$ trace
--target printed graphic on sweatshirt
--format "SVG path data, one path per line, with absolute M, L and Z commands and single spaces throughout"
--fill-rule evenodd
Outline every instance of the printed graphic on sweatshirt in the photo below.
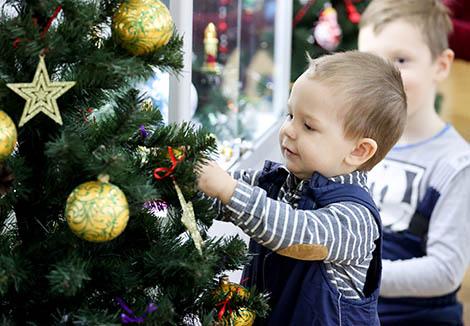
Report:
M 401 231 L 407 229 L 417 207 L 419 198 L 419 186 L 423 177 L 425 169 L 422 167 L 399 161 L 387 159 L 379 163 L 373 170 L 369 172 L 368 178 L 369 188 L 374 200 L 380 211 L 383 226 L 388 227 L 395 231 Z

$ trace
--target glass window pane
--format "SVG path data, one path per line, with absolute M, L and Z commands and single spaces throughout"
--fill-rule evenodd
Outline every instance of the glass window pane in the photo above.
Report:
M 193 0 L 193 58 L 192 81 L 197 93 L 198 101 L 194 119 L 213 132 L 219 141 L 222 157 L 228 162 L 232 162 L 238 158 L 244 141 L 254 142 L 279 119 L 279 114 L 273 109 L 274 44 L 274 32 L 276 0 Z

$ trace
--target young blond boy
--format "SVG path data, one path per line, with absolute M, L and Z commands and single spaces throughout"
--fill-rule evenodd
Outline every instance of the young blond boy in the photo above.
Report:
M 453 52 L 448 48 L 447 37 L 451 29 L 451 24 L 446 7 L 439 0 L 373 0 L 363 14 L 359 34 L 359 50 L 376 54 L 395 63 L 401 72 L 407 97 L 408 115 L 403 135 L 384 160 L 369 173 L 369 186 L 380 211 L 384 228 L 383 275 L 379 303 L 379 315 L 383 325 L 462 325 L 462 307 L 457 301 L 456 294 L 466 269 L 470 255 L 470 159 L 469 146 L 453 127 L 443 122 L 434 108 L 437 84 L 447 77 L 453 58 Z
M 199 172 L 199 188 L 207 195 L 216 198 L 221 218 L 236 224 L 251 237 L 250 252 L 254 257 L 245 270 L 244 279 L 248 278 L 248 285 L 270 293 L 271 312 L 266 320 L 258 321 L 258 325 L 378 325 L 377 303 L 381 269 L 381 228 L 379 215 L 366 187 L 367 171 L 380 161 L 401 135 L 406 118 L 406 98 L 398 70 L 391 64 L 371 54 L 355 52 L 347 52 L 327 56 L 311 61 L 309 69 L 294 82 L 288 105 L 288 114 L 279 134 L 279 140 L 286 166 L 267 161 L 262 171 L 240 171 L 231 176 L 213 162 L 203 166 Z

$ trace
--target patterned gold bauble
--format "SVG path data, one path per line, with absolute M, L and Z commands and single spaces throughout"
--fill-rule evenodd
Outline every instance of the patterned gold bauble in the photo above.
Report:
M 243 307 L 238 309 L 236 313 L 226 314 L 220 321 L 216 322 L 216 326 L 249 326 L 253 325 L 256 316 L 254 312 L 247 308 Z M 231 299 L 233 296 L 237 296 L 242 299 L 248 299 L 251 293 L 244 287 L 238 284 L 230 282 L 227 275 L 223 275 L 219 280 L 219 286 L 215 292 L 216 295 L 219 296 L 223 294 L 226 299 L 229 298 Z
M 224 275 L 220 277 L 219 282 L 219 288 L 215 291 L 218 295 L 221 291 L 227 298 L 227 296 L 231 297 L 234 295 L 236 295 L 243 299 L 247 299 L 248 298 L 250 294 L 248 290 L 244 287 L 238 284 L 230 282 L 229 279 L 227 275 Z
M 226 326 L 251 326 L 254 324 L 255 318 L 255 314 L 250 310 L 246 308 L 241 308 L 237 310 L 237 313 L 233 312 L 232 313 L 230 317 L 226 317 L 222 319 L 221 325 Z
M 92 181 L 84 183 L 75 188 L 68 197 L 65 212 L 67 222 L 72 232 L 81 238 L 93 242 L 103 242 L 111 240 L 118 236 L 125 228 L 127 224 L 129 216 L 129 212 L 127 200 L 123 192 L 116 186 L 108 182 L 109 178 L 105 176 L 100 177 L 98 181 Z
M 170 13 L 167 7 L 159 0 L 124 0 L 113 17 L 113 33 L 122 47 L 126 49 L 132 54 L 137 56 L 150 54 L 159 48 L 167 44 L 172 36 L 174 27 L 173 21 Z
M 5 160 L 13 151 L 15 147 L 17 139 L 17 132 L 16 127 L 12 120 L 4 111 L 0 111 L 0 161 Z

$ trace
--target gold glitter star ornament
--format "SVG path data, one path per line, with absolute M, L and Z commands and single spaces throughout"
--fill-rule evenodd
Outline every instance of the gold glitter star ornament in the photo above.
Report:
M 49 75 L 45 63 L 43 55 L 39 55 L 39 62 L 32 83 L 12 83 L 6 84 L 10 89 L 26 100 L 26 103 L 19 123 L 19 127 L 23 126 L 27 122 L 41 112 L 45 114 L 59 124 L 62 125 L 62 120 L 57 103 L 57 99 L 75 85 L 77 82 L 50 82 Z

